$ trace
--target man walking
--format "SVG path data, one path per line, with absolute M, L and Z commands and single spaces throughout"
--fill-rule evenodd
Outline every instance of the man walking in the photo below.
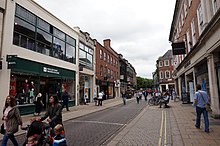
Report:
M 199 129 L 200 128 L 201 118 L 201 114 L 203 114 L 205 127 L 205 132 L 209 133 L 209 127 L 208 112 L 205 107 L 206 103 L 208 103 L 208 99 L 209 99 L 207 92 L 201 90 L 201 85 L 197 85 L 196 88 L 196 90 L 194 98 L 194 104 L 196 107 L 196 123 L 195 127 Z
M 122 92 L 121 95 L 123 100 L 123 104 L 126 105 L 126 99 L 127 97 L 126 92 Z

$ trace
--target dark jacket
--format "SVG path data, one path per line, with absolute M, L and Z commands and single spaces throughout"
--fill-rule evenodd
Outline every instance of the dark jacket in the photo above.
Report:
M 63 102 L 68 102 L 68 101 L 70 97 L 68 93 L 68 91 L 67 93 L 66 91 L 62 93 L 62 98 Z
M 19 125 L 22 125 L 22 121 L 19 110 L 16 106 L 14 107 L 9 111 L 7 116 L 6 119 L 7 119 L 6 122 L 6 128 L 7 126 L 6 133 L 7 135 L 16 133 L 18 131 Z
M 50 124 L 52 128 L 56 126 L 58 124 L 62 124 L 62 107 L 59 103 L 54 106 L 55 107 L 50 106 L 48 107 L 46 112 L 45 114 L 41 119 L 42 122 L 44 120 L 48 117 L 52 120 Z

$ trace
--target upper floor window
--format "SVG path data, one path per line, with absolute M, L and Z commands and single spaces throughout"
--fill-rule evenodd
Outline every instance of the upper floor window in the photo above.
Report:
M 93 69 L 93 49 L 92 49 L 81 42 L 80 42 L 79 57 L 79 63 L 85 66 L 86 68 Z
M 163 62 L 161 61 L 159 61 L 159 67 L 162 67 L 163 66 Z
M 184 3 L 184 12 L 186 18 L 187 15 L 187 0 L 185 0 Z
M 110 55 L 108 53 L 108 62 L 110 65 Z
M 111 56 L 111 64 L 113 64 L 113 58 Z
M 169 60 L 164 60 L 164 66 L 169 66 Z
M 164 72 L 160 71 L 160 79 L 163 79 L 163 73 Z
M 76 61 L 76 40 L 60 30 L 56 28 L 44 20 L 33 14 L 24 8 L 20 6 L 17 3 L 16 8 L 14 22 L 13 44 L 33 51 L 40 53 L 63 60 L 73 63 L 77 62 Z
M 179 33 L 181 33 L 182 28 L 182 24 L 180 20 L 179 22 Z M 178 35 L 178 37 L 179 37 L 179 36 Z
M 188 52 L 190 52 L 192 48 L 191 46 L 190 33 L 188 29 L 186 33 L 187 42 L 187 46 Z
M 106 61 L 106 52 L 104 52 L 104 61 Z
M 191 26 L 192 40 L 192 45 L 194 46 L 196 43 L 196 35 L 195 28 L 194 17 L 191 22 Z
M 220 1 L 218 0 L 212 0 L 213 14 L 215 14 L 218 10 L 220 7 Z
M 199 28 L 199 33 L 200 35 L 203 29 L 203 14 L 201 4 L 199 4 L 197 11 L 198 24 Z
M 190 8 L 192 1 L 192 0 L 188 0 L 188 4 Z
M 103 76 L 103 66 L 101 64 L 100 69 L 100 76 Z
M 112 70 L 108 69 L 108 76 L 106 77 L 111 77 L 111 71 Z
M 103 52 L 100 48 L 100 59 L 102 59 L 103 57 L 102 51 Z
M 181 26 L 185 25 L 184 24 L 184 15 L 182 11 L 181 16 Z
M 104 77 L 106 77 L 106 76 L 107 72 L 106 74 L 107 69 L 108 68 L 104 67 Z
M 165 78 L 169 79 L 170 77 L 170 71 L 166 71 L 165 74 Z

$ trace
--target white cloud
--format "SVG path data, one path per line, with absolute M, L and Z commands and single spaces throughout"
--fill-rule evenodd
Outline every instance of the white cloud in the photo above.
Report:
M 111 44 L 113 49 L 124 56 L 135 68 L 138 76 L 152 78 L 152 72 L 156 70 L 155 64 L 158 57 L 163 55 L 171 46 L 168 41 L 169 33 L 173 15 L 174 12 L 175 0 L 136 0 L 67 0 L 34 0 L 71 27 L 75 26 L 79 26 L 81 30 L 89 32 L 92 38 L 97 39 L 102 45 L 103 39 L 111 39 Z

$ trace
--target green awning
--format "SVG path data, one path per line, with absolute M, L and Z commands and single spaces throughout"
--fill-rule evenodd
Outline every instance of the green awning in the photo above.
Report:
M 8 69 L 12 69 L 12 71 L 28 73 L 31 73 L 39 75 L 39 76 L 54 77 L 66 79 L 75 79 L 75 71 L 70 70 L 54 66 L 33 61 L 17 57 L 18 56 L 12 55 L 7 55 Z

